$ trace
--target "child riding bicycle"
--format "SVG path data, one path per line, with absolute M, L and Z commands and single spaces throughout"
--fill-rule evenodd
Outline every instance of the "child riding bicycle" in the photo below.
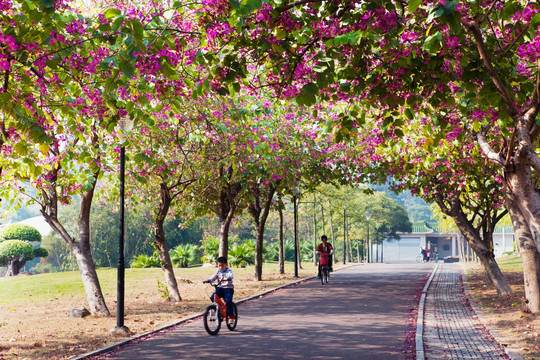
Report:
M 208 280 L 203 281 L 203 283 L 211 283 L 217 279 L 219 283 L 215 293 L 218 297 L 223 298 L 226 304 L 227 312 L 227 319 L 228 323 L 234 322 L 233 299 L 234 292 L 233 279 L 233 273 L 231 269 L 227 266 L 227 259 L 224 257 L 218 257 L 217 261 L 218 269 L 215 274 L 211 276 Z M 211 299 L 213 301 L 214 294 L 212 294 Z

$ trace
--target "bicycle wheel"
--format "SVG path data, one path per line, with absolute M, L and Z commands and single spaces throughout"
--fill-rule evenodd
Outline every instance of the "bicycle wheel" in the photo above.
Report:
M 221 325 L 222 318 L 220 313 L 216 305 L 209 305 L 203 314 L 204 326 L 207 332 L 211 335 L 215 335 L 219 332 Z
M 328 284 L 330 275 L 329 270 L 328 266 L 327 268 L 326 266 L 325 273 L 325 283 Z
M 421 254 L 416 257 L 416 261 L 419 263 L 422 263 L 423 261 L 423 257 Z
M 227 328 L 231 331 L 232 331 L 236 328 L 238 319 L 238 316 L 237 307 L 235 303 L 233 303 L 233 308 L 234 320 L 232 324 L 229 324 L 228 319 L 227 322 Z
M 325 284 L 325 280 L 327 277 L 327 271 L 328 271 L 326 266 L 322 266 L 321 269 L 321 284 L 323 285 Z

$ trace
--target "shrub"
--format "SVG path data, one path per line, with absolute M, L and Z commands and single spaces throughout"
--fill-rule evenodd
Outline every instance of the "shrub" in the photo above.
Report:
M 56 266 L 50 263 L 39 263 L 34 266 L 33 271 L 35 271 L 37 273 L 49 273 L 60 272 L 60 269 Z
M 158 254 L 155 252 L 152 256 L 144 255 L 146 254 L 139 255 L 135 257 L 131 260 L 130 265 L 133 268 L 143 268 L 160 267 L 161 265 Z
M 34 256 L 34 251 L 33 246 L 29 243 L 25 241 L 17 240 L 6 240 L 0 243 L 0 258 L 9 260 L 8 262 L 15 258 L 18 259 L 22 256 L 25 261 L 33 260 Z
M 218 255 L 219 257 L 219 245 L 220 239 L 213 237 L 206 237 L 201 240 L 201 247 L 203 255 L 201 260 L 206 263 L 214 264 L 217 260 Z
M 180 267 L 188 267 L 197 263 L 199 263 L 200 257 L 199 259 L 198 247 L 192 244 L 184 244 L 176 247 L 170 251 L 170 255 L 173 265 Z
M 232 246 L 229 250 L 228 255 L 228 264 L 233 267 L 244 267 L 248 265 L 251 265 L 255 263 L 255 252 L 253 247 L 252 249 L 252 244 L 247 241 L 242 244 L 236 244 Z
M 273 242 L 271 243 L 266 245 L 263 250 L 263 259 L 266 261 L 278 261 L 279 259 L 279 243 L 277 242 Z
M 42 238 L 38 230 L 31 226 L 22 224 L 11 224 L 7 225 L 0 230 L 0 242 L 8 240 L 22 240 L 30 242 L 41 242 Z
M 312 261 L 313 259 L 313 244 L 311 241 L 307 240 L 305 241 L 301 241 L 300 244 L 300 251 L 301 259 L 303 262 Z M 294 249 L 293 251 L 293 257 L 294 255 Z
M 43 248 L 39 247 L 41 248 L 35 248 L 34 251 L 34 257 L 38 257 L 43 258 L 49 256 L 49 253 L 47 249 Z

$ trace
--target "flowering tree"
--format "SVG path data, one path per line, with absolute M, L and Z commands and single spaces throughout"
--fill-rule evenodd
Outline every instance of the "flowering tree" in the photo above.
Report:
M 328 156 L 331 152 L 332 142 L 327 138 L 320 139 L 310 113 L 299 107 L 289 106 L 283 108 L 277 107 L 267 109 L 266 117 L 260 116 L 255 127 L 244 129 L 254 135 L 252 139 L 258 141 L 249 144 L 254 148 L 252 161 L 253 167 L 246 185 L 247 189 L 245 196 L 248 203 L 248 210 L 254 222 L 257 234 L 255 264 L 255 280 L 262 281 L 262 271 L 265 224 L 272 206 L 281 206 L 275 203 L 274 195 L 278 192 L 290 192 L 296 182 L 303 178 L 313 187 L 321 181 L 330 181 L 329 177 L 332 172 L 328 166 Z M 336 158 L 340 155 L 336 152 L 332 155 Z
M 105 164 L 110 163 L 111 150 L 118 144 L 112 135 L 119 116 L 127 114 L 136 119 L 147 119 L 145 108 L 150 99 L 139 94 L 152 90 L 160 94 L 175 81 L 173 68 L 185 58 L 177 52 L 190 42 L 181 36 L 172 39 L 170 33 L 193 34 L 190 27 L 178 13 L 165 15 L 165 8 L 153 4 L 148 8 L 137 7 L 107 10 L 93 18 L 85 17 L 70 10 L 66 4 L 43 0 L 38 5 L 26 0 L 0 1 L 2 34 L 0 38 L 0 59 L 3 83 L 0 96 L 2 143 L 2 192 L 13 204 L 20 201 L 21 183 L 30 182 L 38 191 L 37 196 L 26 196 L 30 201 L 40 203 L 45 218 L 51 226 L 64 240 L 76 257 L 91 310 L 94 314 L 109 314 L 102 294 L 90 251 L 89 239 L 90 211 L 98 179 Z M 59 204 L 68 203 L 73 195 L 81 196 L 78 237 L 70 234 L 58 219 Z M 192 63 L 196 53 L 188 48 L 186 62 Z M 162 74 L 170 83 L 154 75 Z
M 540 161 L 534 149 L 538 133 L 536 121 L 540 100 L 537 77 L 539 9 L 536 3 L 521 1 L 445 1 L 436 3 L 388 1 L 316 1 L 270 1 L 263 4 L 252 2 L 243 3 L 231 11 L 232 23 L 237 24 L 235 42 L 227 44 L 237 50 L 237 56 L 252 67 L 249 73 L 257 73 L 265 85 L 286 96 L 294 96 L 299 103 L 310 104 L 323 100 L 342 100 L 354 102 L 353 110 L 340 116 L 339 135 L 347 135 L 365 122 L 374 106 L 382 109 L 380 127 L 384 134 L 403 135 L 403 121 L 421 112 L 429 121 L 421 126 L 433 126 L 443 131 L 448 129 L 444 114 L 456 109 L 463 119 L 464 130 L 474 135 L 476 145 L 482 148 L 482 156 L 490 159 L 504 175 L 501 179 L 508 199 L 515 199 L 515 206 L 506 205 L 513 217 L 527 229 L 522 235 L 529 234 L 538 248 L 540 243 L 538 219 L 539 193 L 533 186 Z M 526 264 L 525 273 L 537 271 Z M 428 149 L 438 144 L 427 144 Z M 260 82 L 249 85 L 261 86 Z
M 501 181 L 496 169 L 485 159 L 478 154 L 479 150 L 474 143 L 474 139 L 462 129 L 463 123 L 453 114 L 444 119 L 455 131 L 449 131 L 447 135 L 436 128 L 418 126 L 427 119 L 413 118 L 403 125 L 404 135 L 387 137 L 380 147 L 371 157 L 373 165 L 372 180 L 383 183 L 390 180 L 395 191 L 409 190 L 429 202 L 435 203 L 445 215 L 451 217 L 483 264 L 490 283 L 494 284 L 499 294 L 504 295 L 511 291 L 502 274 L 494 258 L 493 247 L 493 233 L 498 222 L 506 212 L 504 208 L 504 196 L 500 185 Z M 375 122 L 369 133 L 369 137 L 381 137 L 382 133 Z M 373 177 L 378 174 L 378 178 Z

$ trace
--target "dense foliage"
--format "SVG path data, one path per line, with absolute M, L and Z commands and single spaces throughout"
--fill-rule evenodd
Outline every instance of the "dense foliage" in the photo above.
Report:
M 42 237 L 39 231 L 33 227 L 28 225 L 18 224 L 10 224 L 5 226 L 0 229 L 0 242 L 7 240 L 23 240 L 29 242 L 41 242 Z

